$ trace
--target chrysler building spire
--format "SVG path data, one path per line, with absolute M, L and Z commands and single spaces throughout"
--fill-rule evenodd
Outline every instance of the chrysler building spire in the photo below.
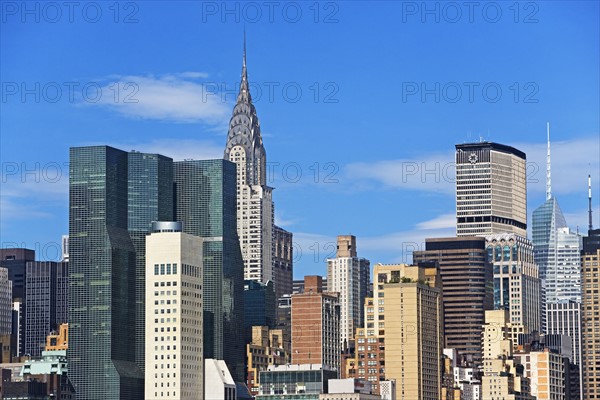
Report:
M 237 228 L 240 241 L 240 248 L 244 262 L 244 279 L 259 281 L 265 283 L 273 279 L 273 239 L 274 209 L 272 199 L 272 188 L 267 186 L 266 175 L 266 153 L 263 145 L 259 120 L 250 93 L 247 69 L 245 31 L 244 40 L 241 79 L 236 103 L 234 107 L 230 121 L 226 146 L 223 158 L 236 164 L 237 202 Z
M 260 125 L 254 105 L 251 98 L 247 73 L 246 54 L 246 41 L 244 32 L 244 43 L 242 69 L 240 85 L 237 101 L 230 120 L 228 136 L 224 158 L 238 163 L 238 171 L 245 171 L 238 178 L 242 179 L 242 182 L 248 185 L 266 185 L 266 153 L 262 141 L 260 130 Z M 233 148 L 237 149 L 234 155 L 231 154 Z

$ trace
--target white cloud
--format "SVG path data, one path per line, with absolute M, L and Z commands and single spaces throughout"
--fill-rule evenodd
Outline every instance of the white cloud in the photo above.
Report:
M 595 176 L 600 172 L 600 137 L 596 137 L 579 138 L 571 140 L 551 142 L 552 186 L 552 194 L 565 194 L 578 192 L 587 193 L 587 176 L 590 171 Z M 527 174 L 528 191 L 532 191 L 540 193 L 545 192 L 546 182 L 546 159 L 547 147 L 546 143 L 517 143 L 512 146 L 526 152 L 528 169 Z
M 137 75 L 131 75 L 111 77 L 110 81 L 100 84 L 101 90 L 99 99 L 95 101 L 98 94 L 94 89 L 90 89 L 85 97 L 81 99 L 81 104 L 103 106 L 131 118 L 136 118 L 168 121 L 180 123 L 205 123 L 211 125 L 226 125 L 233 105 L 227 103 L 226 99 L 219 91 L 221 85 L 211 82 L 199 82 L 195 80 L 208 78 L 208 74 L 200 72 L 184 72 L 158 76 L 150 75 L 143 76 Z
M 41 166 L 36 170 L 30 169 L 28 174 L 11 175 L 2 177 L 2 189 L 0 193 L 0 221 L 3 226 L 10 221 L 17 220 L 28 220 L 38 218 L 51 218 L 55 216 L 48 209 L 48 207 L 68 204 L 68 167 L 61 166 L 57 163 L 52 163 L 52 169 Z
M 347 165 L 343 168 L 345 177 L 351 177 L 356 181 L 355 188 L 371 189 L 375 185 L 395 189 L 401 189 L 441 193 L 455 196 L 455 171 L 454 156 L 452 152 L 431 155 L 425 159 L 402 159 L 352 163 Z M 552 155 L 552 185 L 553 193 L 558 194 L 572 193 L 587 190 L 587 173 L 591 170 L 593 174 L 600 175 L 600 141 L 598 137 L 582 137 L 570 140 L 553 142 L 551 151 Z M 527 176 L 528 192 L 541 193 L 545 191 L 546 142 L 532 143 L 506 143 L 527 153 Z
M 368 187 L 369 182 L 381 184 L 389 188 L 400 188 L 412 190 L 432 191 L 447 194 L 454 194 L 455 169 L 453 153 L 430 155 L 427 159 L 408 159 L 386 160 L 371 162 L 361 162 L 349 164 L 344 168 L 344 175 L 358 181 L 358 185 Z
M 424 230 L 438 229 L 453 228 L 453 230 L 456 225 L 456 216 L 455 213 L 444 214 L 430 220 L 429 220 L 416 224 L 417 229 Z
M 296 219 L 286 218 L 283 211 L 276 209 L 275 214 L 275 224 L 280 227 L 284 228 L 289 227 L 297 223 L 299 221 Z

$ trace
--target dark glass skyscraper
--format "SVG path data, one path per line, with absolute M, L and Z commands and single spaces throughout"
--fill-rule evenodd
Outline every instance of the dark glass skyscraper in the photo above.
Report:
M 12 300 L 17 303 L 21 304 L 21 309 L 13 312 L 13 340 L 12 344 L 13 348 L 12 352 L 14 356 L 19 356 L 25 354 L 24 339 L 26 332 L 26 312 L 25 308 L 26 296 L 26 266 L 27 262 L 35 260 L 35 251 L 30 249 L 20 248 L 5 248 L 0 250 L 0 266 L 8 269 L 8 278 L 12 283 Z
M 174 163 L 174 173 L 176 200 L 176 220 L 183 221 L 183 232 L 204 237 L 204 284 L 203 288 L 204 326 L 204 358 L 224 359 L 235 381 L 244 381 L 243 298 L 243 286 L 244 266 L 237 233 L 236 164 L 225 160 L 209 160 L 182 161 Z
M 98 400 L 113 399 L 132 400 L 143 399 L 143 374 L 135 362 L 135 322 L 136 318 L 135 265 L 135 248 L 128 232 L 128 153 L 120 150 L 105 146 L 70 148 L 69 234 L 70 256 L 69 287 L 69 375 L 75 389 L 77 400 Z
M 493 280 L 492 267 L 487 260 L 485 237 L 452 237 L 448 238 L 427 238 L 425 251 L 414 251 L 413 256 L 413 262 L 420 265 L 426 266 L 430 264 L 437 265 L 441 275 L 443 290 L 445 347 L 457 349 L 462 360 L 469 361 L 480 364 L 482 360 L 482 344 L 481 337 L 485 320 L 485 310 L 493 310 Z
M 25 353 L 38 358 L 45 347 L 47 335 L 54 330 L 58 331 L 59 324 L 68 322 L 68 262 L 35 261 L 26 263 L 26 284 L 27 300 L 25 304 L 26 314 L 26 328 L 24 339 Z
M 252 326 L 267 326 L 272 329 L 275 328 L 276 320 L 276 302 L 274 286 L 272 281 L 265 283 L 252 280 L 244 280 L 244 322 L 246 341 L 250 342 L 252 338 Z
M 151 233 L 151 226 L 153 221 L 174 221 L 173 188 L 173 159 L 157 154 L 150 154 L 133 151 L 128 154 L 128 230 L 136 252 L 136 277 L 135 281 L 136 301 L 136 361 L 141 369 L 144 370 L 145 318 L 145 244 L 146 235 Z

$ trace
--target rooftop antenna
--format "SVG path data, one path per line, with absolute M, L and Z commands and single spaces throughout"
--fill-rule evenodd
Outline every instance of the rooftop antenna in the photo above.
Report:
M 546 177 L 546 200 L 550 200 L 552 196 L 551 191 L 551 166 L 550 143 L 550 133 L 549 122 L 547 122 L 547 154 Z
M 591 231 L 593 229 L 592 216 L 592 193 L 591 178 L 591 174 L 588 174 L 588 204 L 589 224 L 588 229 Z

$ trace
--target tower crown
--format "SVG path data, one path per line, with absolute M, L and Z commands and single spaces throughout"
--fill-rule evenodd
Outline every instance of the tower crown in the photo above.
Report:
M 238 177 L 240 168 L 246 169 L 243 175 L 244 183 L 248 185 L 262 185 L 266 184 L 266 153 L 262 141 L 260 129 L 260 125 L 255 108 L 253 104 L 250 92 L 247 72 L 246 55 L 246 39 L 244 34 L 244 43 L 241 78 L 239 91 L 230 121 L 226 147 L 224 153 L 224 158 L 238 164 Z

